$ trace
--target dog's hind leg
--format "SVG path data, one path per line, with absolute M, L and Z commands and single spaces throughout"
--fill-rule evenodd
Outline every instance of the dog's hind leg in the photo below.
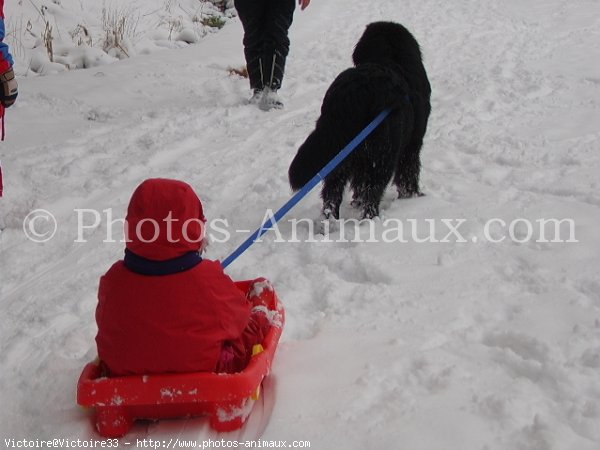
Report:
M 362 218 L 371 219 L 378 216 L 380 203 L 386 189 L 394 173 L 395 165 L 394 150 L 389 137 L 389 126 L 384 123 L 382 127 L 375 131 L 364 143 L 353 162 L 353 171 L 351 177 L 351 187 L 353 191 L 353 204 L 362 209 Z
M 353 203 L 359 205 L 363 209 L 362 218 L 370 219 L 379 216 L 379 207 L 386 188 L 392 176 L 393 167 L 386 166 L 385 164 L 380 164 L 379 166 L 371 167 L 355 175 L 352 181 L 353 197 Z
M 378 179 L 375 184 L 365 184 L 355 188 L 356 197 L 360 199 L 360 203 L 363 211 L 362 216 L 363 219 L 370 219 L 379 216 L 379 207 L 389 179 L 389 177 L 382 179 Z
M 323 207 L 322 211 L 325 218 L 328 219 L 332 218 L 337 220 L 339 217 L 340 206 L 342 202 L 346 183 L 345 178 L 339 175 L 334 172 L 325 179 L 322 190 L 321 195 L 323 202 Z

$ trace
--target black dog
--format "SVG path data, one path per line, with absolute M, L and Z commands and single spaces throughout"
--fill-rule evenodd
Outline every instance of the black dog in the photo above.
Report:
M 368 25 L 356 46 L 353 55 L 354 67 L 342 72 L 334 81 L 325 95 L 316 128 L 300 147 L 289 169 L 289 181 L 293 190 L 299 190 L 384 109 L 391 108 L 391 113 L 345 161 L 326 177 L 321 193 L 324 217 L 338 219 L 345 186 L 349 182 L 353 192 L 353 204 L 362 207 L 364 218 L 372 218 L 379 215 L 379 205 L 386 188 L 392 177 L 400 198 L 422 195 L 419 189 L 420 153 L 430 111 L 430 100 L 431 90 L 417 41 L 404 26 L 392 22 L 376 22 Z

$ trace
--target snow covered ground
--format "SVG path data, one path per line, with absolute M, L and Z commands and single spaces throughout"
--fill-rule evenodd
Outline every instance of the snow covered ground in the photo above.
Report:
M 0 147 L 5 176 L 5 195 L 0 201 L 0 397 L 0 434 L 3 439 L 94 438 L 88 415 L 75 405 L 75 383 L 84 364 L 95 357 L 95 306 L 98 279 L 123 252 L 119 240 L 118 224 L 107 225 L 109 209 L 115 219 L 122 217 L 133 189 L 146 177 L 174 177 L 191 183 L 203 199 L 208 217 L 228 220 L 231 239 L 211 245 L 207 257 L 222 260 L 248 236 L 234 231 L 258 228 L 267 208 L 277 209 L 290 197 L 286 168 L 316 120 L 323 94 L 335 76 L 349 65 L 353 46 L 369 21 L 394 19 L 410 28 L 421 43 L 433 90 L 433 111 L 423 152 L 423 198 L 398 201 L 391 187 L 384 198 L 381 218 L 374 223 L 375 242 L 369 242 L 369 224 L 360 226 L 361 243 L 332 232 L 329 242 L 278 242 L 273 232 L 233 263 L 228 271 L 236 280 L 266 275 L 274 284 L 287 310 L 287 321 L 271 378 L 274 408 L 262 440 L 310 441 L 316 449 L 597 450 L 600 446 L 600 244 L 597 232 L 600 221 L 600 64 L 600 2 L 596 0 L 416 1 L 314 0 L 306 12 L 297 11 L 291 33 L 292 45 L 283 91 L 285 110 L 264 113 L 244 103 L 249 94 L 246 80 L 228 74 L 228 68 L 242 66 L 241 27 L 237 19 L 229 20 L 224 28 L 182 48 L 135 52 L 137 56 L 114 63 L 38 77 L 28 69 L 27 51 L 16 51 L 20 98 L 6 116 L 7 139 Z M 21 228 L 26 214 L 39 208 L 52 212 L 59 224 L 55 237 L 44 243 L 33 243 Z M 197 437 L 207 432 L 203 421 L 188 421 L 184 427 L 166 422 L 134 429 L 134 438 Z M 315 191 L 285 218 L 279 229 L 284 239 L 292 235 L 291 218 L 317 219 L 321 204 Z M 410 234 L 411 218 L 418 226 L 418 237 L 426 236 L 432 218 L 439 241 L 451 231 L 442 220 L 453 220 L 466 242 L 451 233 L 447 242 L 417 242 Z M 89 23 L 100 20 L 91 0 L 61 1 L 70 18 L 87 11 Z M 543 240 L 537 219 L 566 219 L 554 243 L 554 228 L 548 224 Z M 14 25 L 23 2 L 5 2 L 9 26 Z M 392 233 L 401 220 L 407 242 L 397 242 Z M 101 212 L 100 226 L 91 229 L 96 217 L 84 208 Z M 357 212 L 345 205 L 343 217 L 357 217 Z M 152 19 L 139 32 L 152 36 Z M 300 240 L 309 238 L 306 224 L 299 229 Z M 78 222 L 90 226 L 79 233 Z

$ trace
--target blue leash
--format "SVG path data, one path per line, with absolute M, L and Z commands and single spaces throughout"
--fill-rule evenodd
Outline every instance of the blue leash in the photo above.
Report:
M 368 137 L 376 127 L 380 125 L 392 110 L 388 108 L 382 112 L 368 125 L 326 165 L 309 181 L 285 204 L 268 220 L 248 238 L 232 253 L 222 262 L 223 269 L 229 265 L 243 253 L 258 239 L 270 229 L 323 179 L 331 172 L 361 143 Z

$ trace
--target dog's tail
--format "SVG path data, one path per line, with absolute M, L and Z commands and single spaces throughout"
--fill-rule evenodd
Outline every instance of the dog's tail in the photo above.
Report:
M 299 190 L 315 176 L 329 161 L 328 155 L 325 155 L 323 150 L 324 146 L 319 138 L 320 132 L 318 128 L 309 135 L 299 149 L 290 166 L 288 173 L 291 188 L 295 191 Z
M 335 156 L 336 152 L 340 150 L 334 143 L 329 142 L 322 128 L 317 127 L 307 138 L 298 151 L 289 168 L 288 175 L 291 188 L 295 191 L 299 190 L 309 181 Z

